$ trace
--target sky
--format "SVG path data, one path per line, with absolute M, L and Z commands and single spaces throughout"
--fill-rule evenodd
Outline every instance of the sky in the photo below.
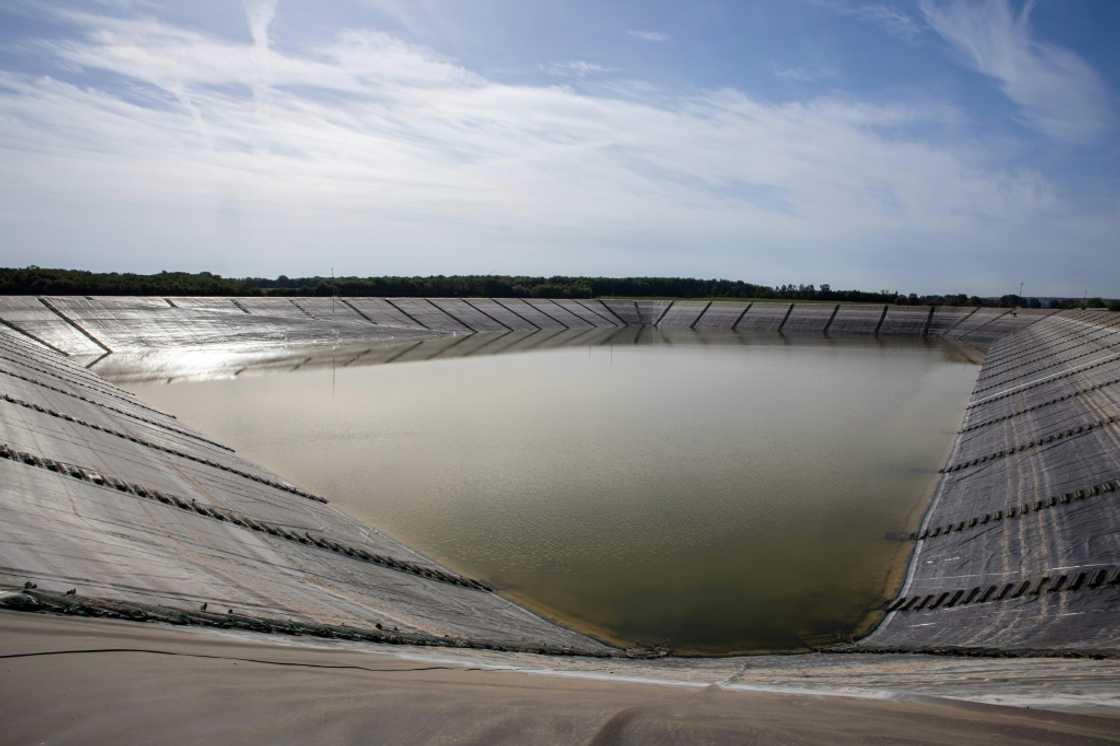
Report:
M 1024 288 L 1025 295 L 1120 296 L 1120 42 L 1120 3 L 1104 0 L 918 0 L 894 3 L 858 0 L 611 0 L 336 0 L 44 1 L 5 0 L 0 18 L 0 265 L 142 272 L 207 270 L 228 276 L 498 274 L 722 277 L 766 284 L 829 283 L 834 287 L 996 295 Z

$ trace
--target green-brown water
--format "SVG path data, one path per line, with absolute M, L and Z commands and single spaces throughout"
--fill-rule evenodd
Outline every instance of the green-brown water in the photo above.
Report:
M 701 337 L 604 346 L 574 346 L 535 352 L 359 367 L 306 369 L 272 375 L 172 384 L 130 384 L 136 394 L 292 480 L 331 498 L 334 504 L 459 570 L 484 579 L 560 621 L 621 639 L 708 653 L 797 647 L 806 636 L 849 633 L 881 598 L 885 581 L 908 547 L 885 536 L 904 531 L 920 509 L 962 414 L 977 369 L 939 344 L 910 339 L 789 341 L 775 336 L 743 340 L 729 336 L 707 345 Z

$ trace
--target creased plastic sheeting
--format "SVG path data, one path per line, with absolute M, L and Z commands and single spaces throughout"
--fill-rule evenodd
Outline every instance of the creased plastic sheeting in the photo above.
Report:
M 35 296 L 0 296 L 0 319 L 12 329 L 29 337 L 40 341 L 55 349 L 70 355 L 102 355 L 104 350 L 50 309 Z
M 782 334 L 823 334 L 836 308 L 835 304 L 815 304 L 797 303 L 782 326 Z
M 540 328 L 529 319 L 526 313 L 522 313 L 520 309 L 508 305 L 494 299 L 482 298 L 462 299 L 478 311 L 503 327 L 513 330 L 536 330 Z
M 426 298 L 392 298 L 386 300 L 390 303 L 399 311 L 415 322 L 428 329 L 446 333 L 464 333 L 472 331 L 468 326 L 457 320 Z
M 610 326 L 615 324 L 608 317 L 597 314 L 583 305 L 580 301 L 570 300 L 525 299 L 525 302 L 535 308 L 539 313 L 544 314 L 551 318 L 553 322 L 568 328 L 583 328 L 597 326 Z
M 710 310 L 712 303 L 705 300 L 678 300 L 671 305 L 660 320 L 657 326 L 667 328 L 689 328 L 701 320 L 701 314 L 707 315 L 706 309 Z
M 328 344 L 343 339 L 365 338 L 374 339 L 414 337 L 426 333 L 414 324 L 383 329 L 362 320 L 358 314 L 344 308 L 334 317 L 318 318 L 296 304 L 303 299 L 269 298 L 212 299 L 214 303 L 158 298 L 90 298 L 68 296 L 48 299 L 55 308 L 88 334 L 116 352 L 177 347 L 236 347 L 241 349 L 282 344 Z
M 737 330 L 757 332 L 766 331 L 774 332 L 778 330 L 786 316 L 791 304 L 787 302 L 758 301 L 752 304 L 750 308 L 738 323 Z
M 448 298 L 433 298 L 429 301 L 453 318 L 459 323 L 476 332 L 493 331 L 511 331 L 512 329 L 494 317 L 487 315 L 468 299 Z
M 1088 367 L 1070 364 L 1080 355 L 1097 347 L 1108 326 L 1051 315 L 1004 341 L 979 375 L 1025 363 L 1038 369 L 996 391 L 976 389 L 945 465 L 952 468 L 941 476 L 919 535 L 900 597 L 930 597 L 964 590 L 966 601 L 922 611 L 894 611 L 862 645 L 915 648 L 948 645 L 1015 648 L 1120 647 L 1120 586 L 1072 586 L 1077 574 L 1120 569 L 1120 424 L 1120 396 L 1110 382 L 1120 382 L 1120 355 Z M 1018 594 L 1004 590 L 1046 578 L 1058 591 Z M 974 331 L 1003 312 L 995 308 L 970 325 Z
M 694 324 L 694 328 L 698 330 L 728 331 L 737 330 L 737 323 L 744 317 L 744 313 L 751 304 L 747 301 L 715 301 Z

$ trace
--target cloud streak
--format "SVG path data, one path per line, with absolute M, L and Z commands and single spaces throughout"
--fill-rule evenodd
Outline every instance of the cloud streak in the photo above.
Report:
M 573 77 L 582 78 L 616 72 L 615 68 L 583 60 L 572 60 L 572 61 L 553 63 L 542 67 L 544 71 L 551 75 L 559 77 Z
M 917 20 L 910 14 L 893 6 L 880 3 L 865 3 L 853 4 L 848 2 L 833 0 L 814 0 L 816 4 L 837 14 L 875 25 L 896 37 L 908 41 L 913 41 L 921 35 L 922 30 Z
M 1028 2 L 1016 16 L 1006 0 L 988 0 L 982 3 L 951 2 L 946 3 L 923 0 L 922 10 L 929 25 L 955 49 L 966 63 L 978 72 L 997 81 L 1007 97 L 1019 107 L 1024 124 L 1056 140 L 1069 143 L 1093 143 L 1112 130 L 1114 124 L 1113 103 L 1105 85 L 1095 70 L 1075 53 L 1057 46 L 1036 41 L 1032 37 L 1030 22 L 1032 3 Z
M 627 31 L 627 34 L 631 36 L 647 42 L 656 43 L 663 43 L 669 41 L 672 37 L 668 34 L 663 32 L 651 30 L 638 30 L 632 29 Z
M 796 66 L 776 66 L 774 70 L 775 76 L 781 79 L 804 83 L 810 83 L 833 79 L 839 77 L 838 71 L 830 67 Z

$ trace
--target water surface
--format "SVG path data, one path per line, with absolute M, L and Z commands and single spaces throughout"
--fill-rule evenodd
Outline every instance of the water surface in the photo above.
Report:
M 484 579 L 547 615 L 610 638 L 706 653 L 791 648 L 822 635 L 848 635 L 882 599 L 888 574 L 909 547 L 887 536 L 908 529 L 923 506 L 976 376 L 976 368 L 936 342 L 725 337 L 718 340 L 645 338 L 641 344 L 581 345 L 526 353 L 339 368 L 302 369 L 270 375 L 172 384 L 130 383 L 137 395 L 357 515 L 459 571 Z

